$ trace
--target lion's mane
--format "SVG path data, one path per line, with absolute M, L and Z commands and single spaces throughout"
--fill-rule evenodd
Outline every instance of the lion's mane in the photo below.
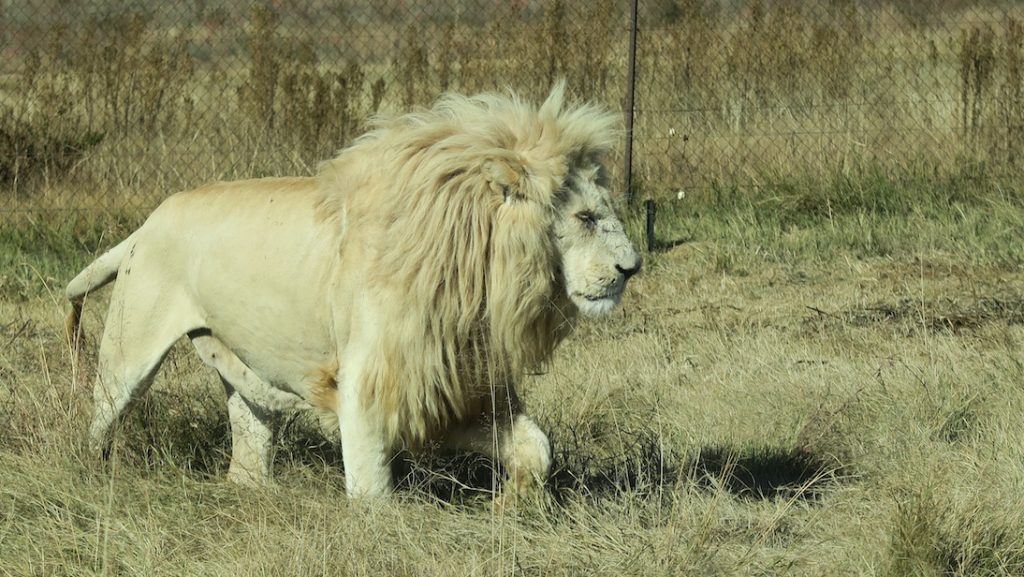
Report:
M 618 118 L 592 105 L 566 105 L 563 85 L 557 85 L 541 107 L 533 106 L 512 95 L 444 96 L 431 108 L 390 119 L 376 119 L 373 129 L 319 169 L 323 217 L 336 223 L 347 255 L 357 254 L 364 277 L 363 292 L 376 300 L 378 343 L 361 343 L 373 352 L 365 369 L 361 402 L 379 412 L 388 440 L 418 445 L 461 421 L 506 409 L 492 406 L 491 387 L 502 387 L 520 377 L 525 370 L 544 365 L 570 329 L 576 312 L 566 295 L 551 229 L 566 176 L 576 165 L 590 164 L 613 146 Z

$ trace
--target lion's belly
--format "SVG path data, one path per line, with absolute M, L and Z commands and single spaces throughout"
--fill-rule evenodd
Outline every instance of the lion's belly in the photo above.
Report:
M 336 343 L 330 330 L 328 312 L 317 313 L 310 307 L 298 306 L 293 302 L 287 302 L 263 292 L 261 303 L 221 303 L 216 308 L 209 302 L 204 308 L 208 309 L 207 322 L 211 331 L 260 377 L 276 387 L 303 394 L 306 382 L 314 378 L 334 363 Z

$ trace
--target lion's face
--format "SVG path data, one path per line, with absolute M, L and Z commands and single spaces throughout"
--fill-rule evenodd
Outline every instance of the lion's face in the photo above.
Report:
M 565 284 L 569 297 L 585 316 L 600 316 L 606 314 L 619 304 L 628 279 L 641 269 L 641 258 L 626 235 L 622 223 L 615 214 L 611 196 L 607 188 L 603 169 L 595 165 L 570 172 L 556 204 L 558 214 L 554 227 L 556 243 L 561 258 Z

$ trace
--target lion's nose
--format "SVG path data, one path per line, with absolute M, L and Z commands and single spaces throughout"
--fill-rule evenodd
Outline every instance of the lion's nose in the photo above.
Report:
M 640 271 L 642 264 L 642 260 L 638 255 L 634 255 L 633 260 L 624 266 L 619 264 L 615 265 L 616 270 L 623 275 L 626 281 Z

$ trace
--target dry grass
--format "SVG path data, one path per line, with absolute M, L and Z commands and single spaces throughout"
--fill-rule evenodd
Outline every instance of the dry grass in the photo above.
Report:
M 145 208 L 175 190 L 216 178 L 306 173 L 360 130 L 369 114 L 426 102 L 445 88 L 468 92 L 510 85 L 533 97 L 545 92 L 554 76 L 567 76 L 577 93 L 618 106 L 626 64 L 621 2 L 574 3 L 550 0 L 538 10 L 431 12 L 407 19 L 389 3 L 290 13 L 233 11 L 225 2 L 195 2 L 184 26 L 158 8 L 145 17 L 81 18 L 81 26 L 51 27 L 14 13 L 3 32 L 8 66 L 0 80 L 0 487 L 0 575 L 316 575 L 322 574 L 467 575 L 1018 575 L 1024 573 L 1024 363 L 1024 208 L 1019 179 L 1023 83 L 1021 25 L 995 3 L 941 2 L 942 10 L 916 10 L 911 4 L 755 2 L 714 10 L 691 0 L 644 3 L 636 164 L 642 194 L 659 198 L 659 244 L 620 312 L 606 322 L 581 324 L 548 373 L 525 382 L 525 401 L 554 441 L 557 468 L 543 495 L 503 514 L 491 509 L 494 472 L 481 458 L 424 455 L 402 465 L 397 499 L 376 504 L 346 501 L 338 446 L 305 417 L 285 418 L 278 454 L 278 486 L 245 491 L 223 483 L 230 444 L 222 389 L 185 346 L 173 352 L 152 391 L 128 417 L 112 459 L 104 463 L 84 448 L 95 350 L 104 307 L 102 295 L 87 307 L 88 344 L 81 363 L 72 363 L 62 333 L 61 286 L 91 257 L 139 224 Z
M 17 10 L 3 48 L 9 57 L 0 73 L 0 183 L 11 192 L 3 201 L 5 208 L 151 206 L 168 193 L 219 178 L 306 173 L 361 131 L 370 115 L 428 103 L 444 90 L 467 92 L 511 87 L 533 99 L 543 94 L 557 77 L 566 77 L 575 94 L 620 108 L 625 92 L 628 16 L 623 4 L 605 0 L 584 5 L 563 1 L 466 3 L 426 2 L 405 11 L 344 2 L 334 9 L 270 8 L 199 2 L 193 8 L 63 15 L 81 18 L 77 26 L 62 26 L 54 11 Z M 658 198 L 735 189 L 755 196 L 773 181 L 790 178 L 819 184 L 874 171 L 896 178 L 921 174 L 978 177 L 983 186 L 1020 175 L 1024 102 L 1022 11 L 1018 5 L 935 0 L 929 10 L 872 2 L 747 2 L 722 5 L 691 0 L 643 2 L 638 60 L 636 179 L 641 195 Z
M 187 575 L 332 574 L 460 575 L 545 574 L 1015 575 L 1024 571 L 1022 378 L 1021 249 L 1006 242 L 1020 237 L 1024 215 L 1020 206 L 973 202 L 951 212 L 937 202 L 912 215 L 855 209 L 826 219 L 785 202 L 772 211 L 732 204 L 682 207 L 664 212 L 663 251 L 651 256 L 621 312 L 606 322 L 582 323 L 549 372 L 525 382 L 527 404 L 552 437 L 558 464 L 544 495 L 503 514 L 491 509 L 491 464 L 474 457 L 419 456 L 404 465 L 395 501 L 357 504 L 345 500 L 338 447 L 305 418 L 287 418 L 279 445 L 277 486 L 254 492 L 223 483 L 230 445 L 223 395 L 214 376 L 183 346 L 172 354 L 153 390 L 130 415 L 109 463 L 87 453 L 83 437 L 90 408 L 88 384 L 103 313 L 103 296 L 86 308 L 89 339 L 81 364 L 71 364 L 61 333 L 60 283 L 89 255 L 68 253 L 52 238 L 49 251 L 21 252 L 21 266 L 38 275 L 0 291 L 0 572 L 15 574 Z M 45 246 L 45 237 L 33 237 L 24 246 Z

